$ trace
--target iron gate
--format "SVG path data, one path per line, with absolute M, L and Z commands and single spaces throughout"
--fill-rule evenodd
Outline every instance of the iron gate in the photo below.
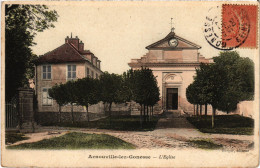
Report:
M 5 108 L 5 113 L 6 111 L 5 118 L 5 127 L 8 128 L 13 128 L 17 127 L 18 123 L 18 110 L 17 103 L 16 99 L 11 100 L 13 101 L 7 102 L 6 101 Z

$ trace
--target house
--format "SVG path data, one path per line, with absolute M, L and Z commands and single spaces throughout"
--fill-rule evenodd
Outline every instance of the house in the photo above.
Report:
M 70 38 L 67 36 L 65 39 L 65 43 L 53 50 L 39 57 L 35 62 L 35 89 L 37 97 L 38 103 L 38 110 L 37 117 L 40 122 L 50 121 L 57 119 L 57 113 L 53 113 L 58 111 L 58 106 L 56 102 L 48 96 L 48 89 L 49 89 L 56 84 L 65 83 L 70 80 L 74 80 L 86 77 L 99 78 L 102 73 L 101 68 L 101 61 L 89 50 L 84 50 L 84 44 L 77 36 L 73 39 L 72 34 Z M 76 120 L 85 120 L 85 111 L 84 107 L 80 106 L 74 106 L 75 116 Z M 70 120 L 70 114 L 69 114 L 71 107 L 68 105 L 62 107 L 63 117 L 64 120 Z M 99 113 L 101 110 L 100 104 L 89 107 L 89 111 L 92 112 Z
M 143 56 L 139 59 L 132 59 L 128 66 L 134 69 L 139 69 L 142 67 L 146 67 L 151 69 L 156 77 L 160 91 L 160 95 L 161 99 L 158 103 L 162 110 L 166 110 L 175 112 L 180 115 L 183 111 L 193 113 L 194 106 L 187 101 L 186 96 L 186 89 L 193 81 L 193 76 L 195 76 L 195 69 L 198 68 L 201 62 L 205 63 L 209 63 L 213 61 L 212 59 L 207 59 L 200 54 L 199 51 L 202 47 L 177 35 L 172 30 L 167 36 L 160 40 L 146 47 L 148 53 Z

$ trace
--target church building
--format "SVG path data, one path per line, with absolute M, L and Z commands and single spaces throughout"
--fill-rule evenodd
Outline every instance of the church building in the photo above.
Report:
M 139 59 L 132 59 L 128 65 L 133 69 L 139 69 L 142 67 L 146 67 L 151 69 L 153 73 L 157 80 L 160 91 L 160 100 L 158 103 L 162 110 L 175 111 L 179 113 L 193 113 L 194 106 L 187 101 L 186 96 L 186 89 L 193 81 L 193 77 L 195 76 L 196 68 L 198 68 L 201 62 L 206 63 L 214 62 L 210 59 L 207 59 L 200 55 L 199 51 L 202 47 L 179 36 L 174 33 L 174 27 L 172 30 L 167 36 L 160 40 L 146 47 L 148 51 L 146 54 Z

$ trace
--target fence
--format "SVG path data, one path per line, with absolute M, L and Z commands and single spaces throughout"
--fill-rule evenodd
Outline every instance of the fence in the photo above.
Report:
M 6 128 L 13 128 L 17 127 L 18 123 L 18 115 L 17 106 L 14 102 L 10 101 L 12 102 L 6 102 L 5 107 L 5 113 L 6 111 L 5 120 L 5 124 Z

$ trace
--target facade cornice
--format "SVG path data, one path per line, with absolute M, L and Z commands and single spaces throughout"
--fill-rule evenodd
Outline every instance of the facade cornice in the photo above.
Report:
M 185 50 L 183 49 L 188 50 L 198 50 L 198 48 L 190 47 L 179 47 L 175 48 L 171 47 L 152 47 L 154 48 L 150 48 L 150 50 L 161 50 L 168 51 L 172 50 L 170 51 L 175 50 L 176 51 L 181 50 Z
M 200 63 L 200 62 L 196 63 L 129 63 L 128 65 L 133 68 L 148 67 L 199 67 Z

